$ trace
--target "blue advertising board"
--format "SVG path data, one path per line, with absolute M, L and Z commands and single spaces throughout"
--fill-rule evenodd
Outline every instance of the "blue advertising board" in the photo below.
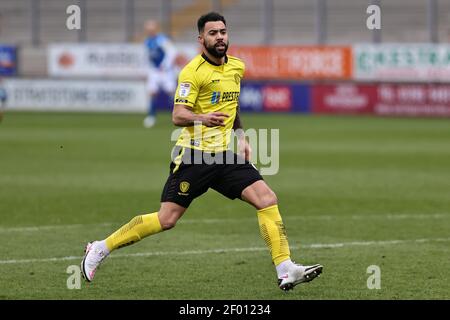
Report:
M 241 86 L 241 90 L 239 98 L 240 112 L 290 112 L 309 113 L 311 110 L 311 95 L 312 87 L 310 84 L 287 82 L 261 81 L 242 81 Z M 173 98 L 168 96 L 164 92 L 160 92 L 155 97 L 157 110 L 164 110 L 171 111 L 173 107 Z
M 294 112 L 309 113 L 311 109 L 311 85 L 309 84 L 286 82 L 262 81 L 242 81 L 241 90 L 239 102 L 241 111 L 246 112 Z
M 16 46 L 0 44 L 0 76 L 13 76 L 17 75 L 17 48 Z

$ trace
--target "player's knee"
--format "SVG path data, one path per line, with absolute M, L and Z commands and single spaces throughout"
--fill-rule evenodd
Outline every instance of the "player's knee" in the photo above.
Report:
M 163 211 L 161 210 L 158 215 L 161 226 L 163 230 L 168 230 L 173 228 L 177 225 L 176 224 L 182 213 L 181 213 L 174 209 L 171 209 L 167 210 L 167 209 Z
M 164 221 L 166 222 L 161 222 L 161 226 L 164 231 L 174 228 L 176 224 L 176 221 Z
M 175 227 L 177 222 L 177 219 L 173 218 L 169 218 L 167 217 L 163 219 L 160 219 L 160 223 L 163 230 L 167 230 L 171 229 Z
M 260 197 L 258 205 L 259 209 L 261 209 L 269 207 L 278 204 L 278 200 L 276 194 L 271 190 L 269 190 L 266 192 Z

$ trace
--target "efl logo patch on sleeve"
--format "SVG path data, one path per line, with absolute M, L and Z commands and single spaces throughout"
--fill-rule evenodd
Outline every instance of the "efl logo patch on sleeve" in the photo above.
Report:
M 191 85 L 188 83 L 180 83 L 179 90 L 179 97 L 188 97 L 189 93 L 190 93 Z

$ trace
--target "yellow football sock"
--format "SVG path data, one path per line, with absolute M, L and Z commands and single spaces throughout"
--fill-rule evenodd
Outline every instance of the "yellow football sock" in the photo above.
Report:
M 286 260 L 290 258 L 290 253 L 288 241 L 285 228 L 280 215 L 277 204 L 263 209 L 258 210 L 258 220 L 260 228 L 261 235 L 270 250 L 273 262 L 277 265 Z
M 142 239 L 147 236 L 161 232 L 162 228 L 158 216 L 158 212 L 149 214 L 136 216 L 128 223 L 123 226 L 115 232 L 109 236 L 106 240 L 106 246 L 110 252 L 118 248 L 130 245 Z

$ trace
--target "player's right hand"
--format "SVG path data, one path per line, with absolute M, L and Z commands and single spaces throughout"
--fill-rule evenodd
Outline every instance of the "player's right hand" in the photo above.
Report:
M 229 115 L 225 113 L 221 112 L 213 112 L 204 115 L 202 120 L 202 124 L 208 127 L 223 126 L 225 125 L 224 120 L 229 117 Z

